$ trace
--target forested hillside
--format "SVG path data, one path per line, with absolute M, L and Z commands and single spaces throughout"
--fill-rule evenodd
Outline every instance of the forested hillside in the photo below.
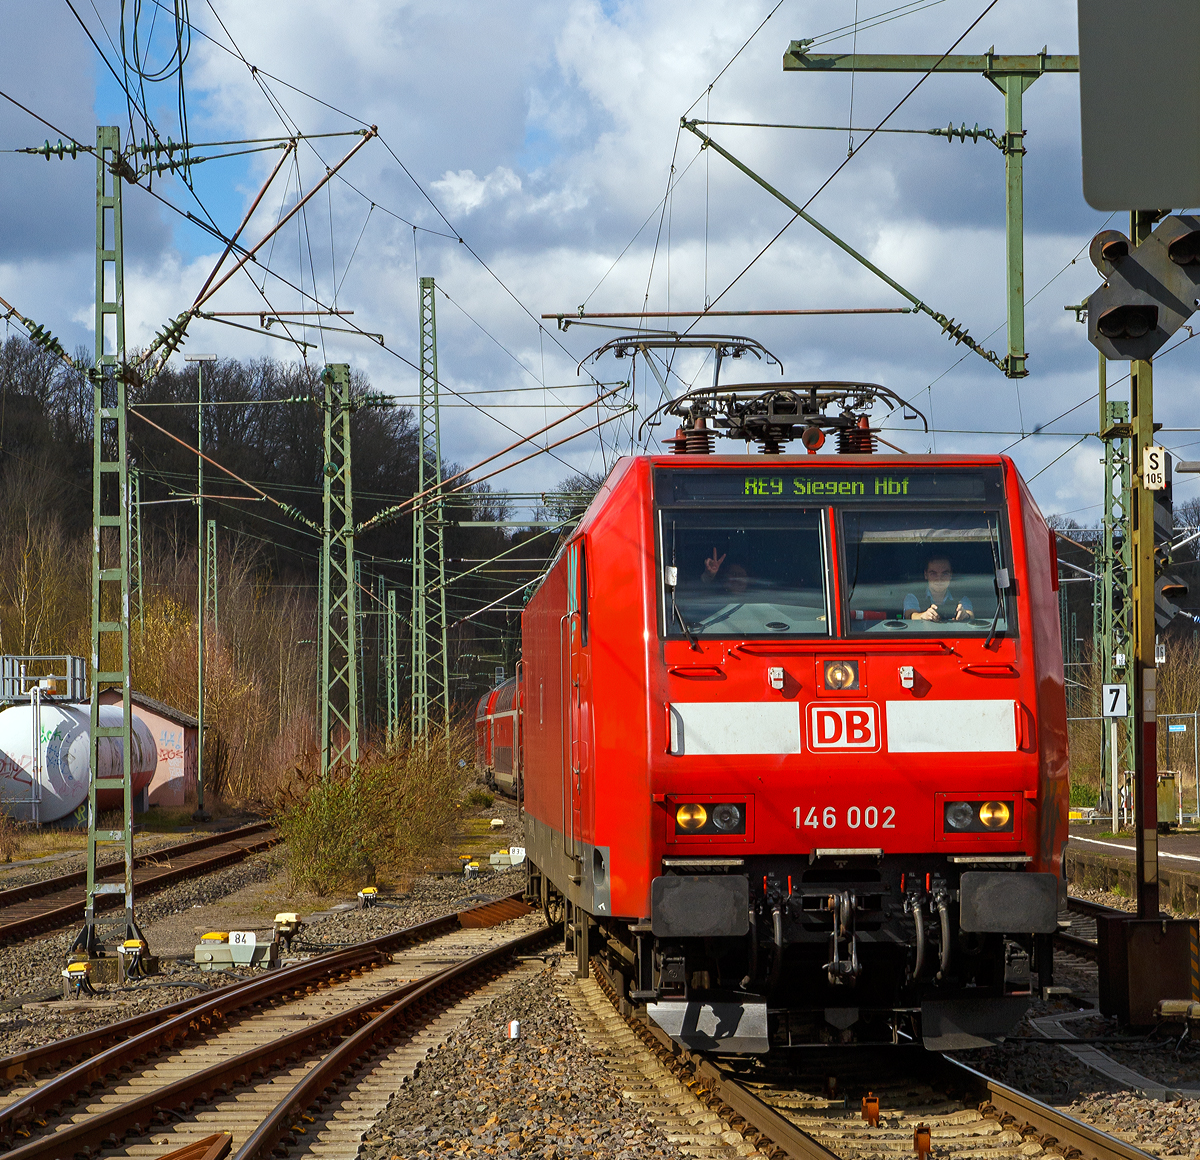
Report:
M 205 465 L 205 513 L 218 527 L 218 630 L 206 649 L 206 707 L 220 734 L 212 748 L 211 777 L 241 791 L 233 782 L 306 762 L 316 746 L 319 536 L 211 465 Z M 76 353 L 74 368 L 22 338 L 10 337 L 0 347 L 0 653 L 88 655 L 90 624 L 92 401 L 87 352 Z M 195 709 L 197 561 L 196 455 L 165 434 L 131 416 L 129 464 L 139 472 L 144 563 L 143 615 L 133 628 L 134 686 L 189 712 Z M 311 400 L 320 369 L 264 359 L 249 361 L 225 360 L 204 364 L 204 451 L 217 462 L 319 524 L 321 520 L 322 412 Z M 497 664 L 512 672 L 518 626 L 515 612 L 477 612 L 537 571 L 558 543 L 554 534 L 455 525 L 457 521 L 507 518 L 505 496 L 484 484 L 460 495 L 448 513 L 446 540 L 450 577 L 515 545 L 526 571 L 477 571 L 447 585 L 455 701 L 469 706 L 492 681 Z M 417 431 L 411 408 L 370 406 L 356 411 L 351 422 L 356 522 L 414 494 L 417 475 Z M 410 602 L 412 521 L 405 515 L 360 538 L 364 697 L 367 725 L 377 726 L 381 710 L 383 629 L 381 586 L 398 589 L 397 603 L 406 618 Z M 137 408 L 191 447 L 197 440 L 197 378 L 194 364 L 166 370 L 135 395 Z M 364 376 L 354 375 L 353 391 L 360 398 L 371 388 Z M 557 509 L 580 502 L 567 496 L 548 499 Z M 596 481 L 574 479 L 565 488 L 594 488 Z

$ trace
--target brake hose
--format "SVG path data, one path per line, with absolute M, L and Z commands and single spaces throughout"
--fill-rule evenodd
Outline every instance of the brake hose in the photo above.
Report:
M 919 978 L 923 969 L 925 953 L 925 938 L 924 919 L 919 898 L 915 897 L 912 900 L 912 912 L 914 920 L 916 939 L 916 955 L 912 978 L 914 982 Z
M 950 930 L 950 915 L 948 901 L 944 895 L 939 894 L 936 898 L 935 904 L 939 913 L 941 930 L 941 945 L 938 978 L 941 979 L 947 971 L 949 966 L 951 949 Z

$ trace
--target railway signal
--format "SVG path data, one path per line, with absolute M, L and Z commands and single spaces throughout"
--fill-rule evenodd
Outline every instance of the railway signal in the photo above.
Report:
M 1165 218 L 1140 243 L 1115 230 L 1100 231 L 1092 241 L 1088 254 L 1106 282 L 1088 297 L 1088 339 L 1110 360 L 1148 360 L 1183 326 L 1195 311 L 1200 290 L 1200 215 L 1172 215 Z M 1157 215 L 1147 213 L 1146 218 L 1152 222 Z
M 1132 609 L 1127 623 L 1131 640 L 1130 693 L 1135 716 L 1131 723 L 1133 759 L 1138 918 L 1157 918 L 1159 910 L 1157 831 L 1156 581 L 1160 559 L 1156 552 L 1156 525 L 1165 519 L 1170 529 L 1170 459 L 1154 442 L 1152 356 L 1195 310 L 1200 284 L 1200 217 L 1173 215 L 1158 222 L 1162 211 L 1132 211 L 1129 238 L 1115 230 L 1099 232 L 1090 245 L 1090 258 L 1107 281 L 1087 299 L 1088 337 L 1101 353 L 1101 396 L 1104 400 L 1104 359 L 1128 360 L 1131 364 L 1128 422 L 1110 423 L 1104 437 L 1127 437 L 1131 504 L 1121 512 L 1128 529 L 1128 578 Z

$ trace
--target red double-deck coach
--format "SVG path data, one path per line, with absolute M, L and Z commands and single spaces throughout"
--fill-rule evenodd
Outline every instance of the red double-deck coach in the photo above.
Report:
M 940 1049 L 990 1042 L 1013 1027 L 1028 1004 L 1031 981 L 1049 984 L 1067 828 L 1067 734 L 1053 536 L 1011 461 L 1001 456 L 672 456 L 623 458 L 611 474 L 523 613 L 524 798 L 531 885 L 551 905 L 563 899 L 581 965 L 599 948 L 612 957 L 615 979 L 670 1033 L 693 1049 L 764 1051 L 773 1042 L 880 1040 L 915 1034 Z
M 518 680 L 514 676 L 483 695 L 476 705 L 475 727 L 476 771 L 488 786 L 519 800 L 521 795 L 521 749 L 520 690 Z

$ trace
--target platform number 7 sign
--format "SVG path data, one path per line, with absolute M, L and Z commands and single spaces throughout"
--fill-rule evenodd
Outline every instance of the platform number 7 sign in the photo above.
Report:
M 1128 692 L 1126 684 L 1104 684 L 1102 688 L 1102 711 L 1104 717 L 1118 717 L 1122 718 L 1128 716 Z

